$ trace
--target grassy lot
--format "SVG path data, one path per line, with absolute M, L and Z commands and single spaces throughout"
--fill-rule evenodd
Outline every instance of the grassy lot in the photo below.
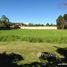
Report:
M 55 51 L 58 49 L 55 47 L 60 47 L 58 48 L 63 47 L 61 48 L 67 47 L 66 42 L 67 44 L 67 31 L 65 30 L 1 30 L 0 33 L 0 53 L 4 52 L 11 53 L 16 53 L 22 56 L 23 56 L 24 60 L 18 63 L 30 63 L 35 61 L 39 61 L 38 56 L 39 53 L 42 52 L 47 52 L 54 53 L 58 56 L 56 57 L 63 57 Z
M 38 58 L 38 55 L 40 52 L 49 52 L 57 55 L 57 57 L 63 57 L 59 54 L 56 51 L 57 49 L 56 47 L 62 47 L 63 48 L 63 47 L 67 47 L 67 45 L 66 44 L 50 44 L 50 43 L 29 43 L 29 42 L 20 42 L 20 41 L 17 41 L 17 42 L 0 42 L 0 53 L 5 52 L 6 51 L 7 53 L 16 53 L 24 57 L 23 58 L 24 58 L 24 60 L 18 63 L 31 63 L 31 62 L 35 62 L 36 61 L 39 62 L 39 58 Z M 55 46 L 56 46 L 56 47 Z
M 3 31 L 4 30 L 0 31 L 0 41 L 8 41 L 6 42 L 11 41 L 22 41 L 35 42 L 42 42 L 55 43 L 67 43 L 67 30 L 7 30 Z

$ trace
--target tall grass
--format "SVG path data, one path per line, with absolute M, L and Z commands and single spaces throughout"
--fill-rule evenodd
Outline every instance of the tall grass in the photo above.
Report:
M 55 43 L 67 43 L 67 30 L 4 30 L 6 31 L 2 30 L 0 32 L 0 41 L 23 41 L 36 42 L 42 42 Z

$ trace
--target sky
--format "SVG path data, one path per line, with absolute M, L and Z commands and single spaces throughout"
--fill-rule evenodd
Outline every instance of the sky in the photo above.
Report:
M 40 24 L 44 24 L 48 23 L 52 24 L 56 24 L 56 20 L 59 15 L 60 15 L 64 16 L 62 15 L 67 14 L 67 0 L 0 0 L 0 17 L 3 15 L 5 15 L 9 18 L 11 22 L 20 22 L 27 23 Z

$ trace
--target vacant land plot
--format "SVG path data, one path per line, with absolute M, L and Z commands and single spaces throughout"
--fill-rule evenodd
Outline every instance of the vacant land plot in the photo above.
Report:
M 4 30 L 6 31 L 2 30 L 0 32 L 0 41 L 8 41 L 6 42 L 11 41 L 22 41 L 35 42 L 42 42 L 55 43 L 67 43 L 67 31 L 65 30 L 36 30 L 38 29 L 34 30 L 28 30 L 24 29 L 22 30 L 18 29 L 20 30 Z
M 23 63 L 29 63 L 37 61 L 38 63 L 40 61 L 38 57 L 38 53 L 43 52 L 48 52 L 53 53 L 57 55 L 57 57 L 63 57 L 59 54 L 58 54 L 56 50 L 57 50 L 57 46 L 58 48 L 62 47 L 61 48 L 67 47 L 66 43 L 67 45 L 67 31 L 65 30 L 36 30 L 38 29 L 34 30 L 25 30 L 27 29 L 22 30 L 18 29 L 20 30 L 0 30 L 0 53 L 4 52 L 11 53 L 16 53 L 24 57 L 24 58 L 25 59 L 20 62 L 18 62 L 22 64 Z
M 0 53 L 4 52 L 9 53 L 13 53 L 21 55 L 21 56 L 25 59 L 21 61 L 18 63 L 22 63 L 20 64 L 25 63 L 37 62 L 41 62 L 40 61 L 38 57 L 38 54 L 42 52 L 49 52 L 57 55 L 57 57 L 64 57 L 62 56 L 59 54 L 58 54 L 56 50 L 58 49 L 56 47 L 60 48 L 61 47 L 62 48 L 67 47 L 67 45 L 65 44 L 57 44 L 43 43 L 32 43 L 26 42 L 16 41 L 14 42 L 0 42 Z

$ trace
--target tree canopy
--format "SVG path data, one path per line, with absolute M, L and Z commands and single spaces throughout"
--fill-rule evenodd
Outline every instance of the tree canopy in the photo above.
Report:
M 60 15 L 56 20 L 57 24 L 57 28 L 60 29 L 64 29 L 66 27 L 63 25 L 67 24 L 67 14 L 65 14 L 62 16 Z
M 10 25 L 9 18 L 4 15 L 2 15 L 2 17 L 0 19 L 0 26 L 10 27 L 8 26 Z
M 63 14 L 65 15 L 63 16 L 66 23 L 67 21 L 67 14 Z

